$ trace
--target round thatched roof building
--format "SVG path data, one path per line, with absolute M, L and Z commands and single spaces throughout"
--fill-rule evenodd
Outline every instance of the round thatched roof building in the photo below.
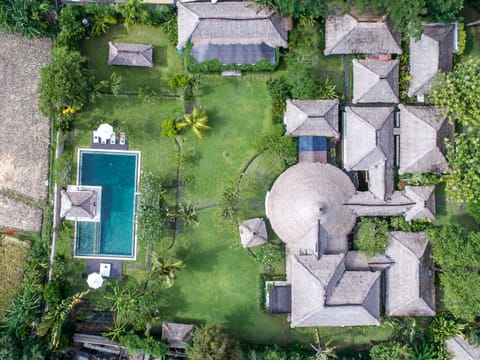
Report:
M 344 239 L 354 226 L 356 219 L 355 215 L 345 204 L 355 191 L 354 185 L 345 173 L 332 165 L 319 163 L 300 163 L 291 167 L 278 177 L 266 198 L 266 213 L 275 232 L 290 247 L 296 247 L 302 249 L 315 249 L 321 237 L 331 242 L 337 239 Z

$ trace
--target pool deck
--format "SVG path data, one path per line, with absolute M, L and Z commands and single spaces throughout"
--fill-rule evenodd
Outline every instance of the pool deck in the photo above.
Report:
M 87 274 L 91 274 L 91 273 L 100 271 L 100 263 L 106 263 L 111 264 L 110 276 L 109 279 L 122 279 L 123 275 L 123 260 L 105 259 L 88 259 L 87 266 Z
M 95 149 L 115 150 L 128 150 L 128 144 L 109 144 L 93 143 L 92 141 L 92 148 Z

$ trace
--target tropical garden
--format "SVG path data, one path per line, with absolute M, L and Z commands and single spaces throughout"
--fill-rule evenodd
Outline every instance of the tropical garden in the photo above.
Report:
M 65 149 L 52 163 L 51 182 L 63 186 L 75 182 L 76 148 L 91 146 L 91 131 L 105 121 L 127 134 L 128 148 L 142 151 L 141 195 L 138 218 L 138 251 L 136 260 L 123 263 L 123 280 L 109 280 L 101 289 L 89 290 L 85 280 L 86 261 L 72 258 L 73 225 L 65 221 L 59 225 L 52 275 L 47 277 L 50 225 L 39 235 L 18 240 L 2 236 L 2 263 L 8 264 L 2 284 L 8 279 L 12 284 L 0 299 L 3 313 L 1 336 L 3 358 L 22 359 L 60 358 L 72 342 L 72 333 L 82 330 L 92 312 L 111 312 L 111 322 L 96 331 L 134 352 L 138 349 L 160 358 L 169 350 L 160 337 L 162 320 L 193 323 L 198 327 L 186 354 L 193 359 L 329 359 L 447 359 L 444 343 L 450 336 L 461 335 L 474 342 L 480 337 L 479 244 L 480 219 L 478 169 L 478 96 L 479 46 L 474 27 L 467 30 L 467 47 L 464 54 L 455 58 L 455 70 L 441 79 L 428 101 L 444 107 L 456 122 L 458 133 L 447 154 L 452 172 L 442 176 L 423 176 L 412 174 L 400 180 L 407 184 L 437 183 L 437 220 L 434 224 L 420 222 L 411 224 L 395 218 L 360 220 L 354 244 L 369 256 L 385 249 L 387 230 L 427 231 L 434 250 L 433 255 L 439 277 L 438 317 L 432 319 L 386 319 L 381 327 L 291 329 L 285 317 L 268 315 L 265 306 L 265 280 L 285 279 L 284 246 L 269 228 L 269 244 L 248 251 L 240 247 L 238 223 L 251 217 L 264 216 L 264 195 L 278 175 L 297 161 L 297 143 L 282 133 L 286 98 L 341 98 L 343 103 L 351 97 L 350 86 L 344 75 L 350 71 L 341 57 L 323 57 L 323 20 L 333 4 L 387 10 L 398 30 L 407 35 L 415 35 L 423 19 L 455 19 L 462 15 L 462 2 L 365 0 L 340 2 L 277 0 L 257 2 L 293 16 L 295 25 L 289 36 L 289 51 L 282 54 L 276 71 L 244 73 L 240 78 L 186 71 L 187 59 L 176 52 L 176 13 L 172 7 L 142 4 L 133 0 L 117 5 L 56 6 L 48 0 L 11 0 L 0 3 L 0 25 L 6 32 L 20 32 L 25 36 L 54 35 L 51 64 L 42 69 L 39 91 L 39 109 L 51 119 L 56 138 L 54 146 Z M 144 69 L 107 66 L 108 41 L 150 43 L 154 46 L 153 69 Z M 470 18 L 480 7 L 474 0 L 466 5 Z M 82 25 L 82 19 L 89 19 L 90 28 Z M 23 262 L 23 276 L 18 270 Z

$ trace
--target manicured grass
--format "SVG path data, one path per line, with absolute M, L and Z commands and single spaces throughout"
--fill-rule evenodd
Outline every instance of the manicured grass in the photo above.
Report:
M 214 322 L 222 326 L 230 334 L 247 342 L 271 344 L 285 344 L 294 341 L 307 345 L 313 341 L 313 329 L 290 329 L 286 316 L 270 316 L 260 312 L 258 300 L 258 277 L 265 270 L 240 244 L 238 233 L 221 232 L 215 224 L 221 190 L 226 181 L 239 180 L 243 170 L 246 174 L 240 181 L 253 181 L 255 186 L 250 199 L 254 205 L 250 216 L 264 216 L 264 197 L 278 173 L 262 167 L 262 162 L 257 159 L 246 170 L 245 167 L 256 154 L 254 144 L 257 137 L 268 133 L 271 129 L 270 106 L 265 84 L 267 79 L 279 73 L 267 74 L 250 74 L 231 78 L 214 75 L 202 75 L 195 100 L 197 105 L 206 109 L 212 129 L 204 131 L 204 140 L 197 139 L 189 129 L 177 138 L 183 151 L 193 150 L 196 154 L 194 163 L 186 163 L 180 174 L 186 181 L 180 192 L 180 201 L 190 201 L 198 208 L 199 226 L 184 229 L 177 237 L 171 253 L 184 261 L 188 268 L 179 272 L 175 285 L 167 290 L 159 290 L 158 305 L 162 312 L 162 320 L 202 323 Z M 184 71 L 182 60 L 160 29 L 132 25 L 128 30 L 120 26 L 114 28 L 103 38 L 83 42 L 82 49 L 96 72 L 97 80 L 108 79 L 112 71 L 122 76 L 124 89 L 130 93 L 135 93 L 139 86 L 146 85 L 158 92 L 153 102 L 144 103 L 136 96 L 103 96 L 83 110 L 76 118 L 71 136 L 67 142 L 67 147 L 90 146 L 92 130 L 101 122 L 109 122 L 119 131 L 126 131 L 130 149 L 142 150 L 142 171 L 151 171 L 169 183 L 177 175 L 173 160 L 177 150 L 172 140 L 160 135 L 161 120 L 183 113 L 183 103 L 180 98 L 161 96 L 172 92 L 165 84 L 170 76 Z M 107 44 L 108 40 L 152 43 L 154 47 L 154 69 L 115 68 L 106 66 Z M 373 340 L 384 340 L 390 336 L 391 330 L 385 327 L 357 328 L 324 328 L 320 330 L 323 341 L 331 339 L 333 344 L 345 347 L 369 343 Z M 343 89 L 343 82 L 338 75 L 343 65 L 340 57 L 322 58 L 325 64 L 319 67 L 318 78 L 329 77 Z M 79 289 L 86 287 L 85 280 L 79 281 L 81 272 L 85 270 L 85 261 L 71 260 L 69 267 L 69 276 Z M 141 285 L 147 275 L 145 270 L 123 265 L 128 279 L 124 283 Z M 145 266 L 148 253 L 146 244 L 139 241 L 138 256 L 133 265 Z M 91 300 L 96 305 L 104 290 L 92 291 Z M 173 202 L 176 192 L 172 189 L 167 192 L 168 199 Z M 154 325 L 153 333 L 158 332 L 160 325 L 160 321 Z M 160 247 L 157 241 L 153 246 L 158 252 Z

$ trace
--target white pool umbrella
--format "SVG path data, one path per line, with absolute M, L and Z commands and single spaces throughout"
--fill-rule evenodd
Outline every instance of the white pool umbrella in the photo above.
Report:
M 102 139 L 104 139 L 109 140 L 114 132 L 112 126 L 106 123 L 103 123 L 98 127 L 97 132 L 98 136 Z
M 103 278 L 102 277 L 99 273 L 95 272 L 94 272 L 88 275 L 87 282 L 90 288 L 96 289 L 102 286 L 103 282 Z

